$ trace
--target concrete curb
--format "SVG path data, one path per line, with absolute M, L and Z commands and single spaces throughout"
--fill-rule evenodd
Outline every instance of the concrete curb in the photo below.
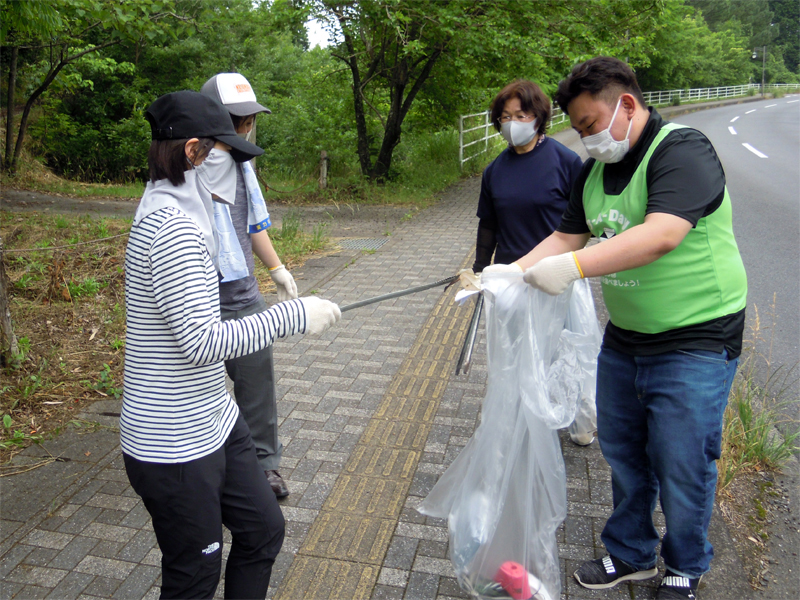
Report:
M 700 103 L 675 106 L 667 106 L 657 107 L 658 112 L 666 118 L 668 116 L 676 116 L 729 105 L 750 103 L 760 101 L 766 99 L 759 96 L 748 96 L 744 97 L 713 101 L 704 103 Z

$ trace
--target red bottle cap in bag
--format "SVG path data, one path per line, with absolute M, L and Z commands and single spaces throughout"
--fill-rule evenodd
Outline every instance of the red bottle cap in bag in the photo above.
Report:
M 495 576 L 495 581 L 501 585 L 511 597 L 517 600 L 528 600 L 531 596 L 527 570 L 521 564 L 511 561 L 503 563 Z

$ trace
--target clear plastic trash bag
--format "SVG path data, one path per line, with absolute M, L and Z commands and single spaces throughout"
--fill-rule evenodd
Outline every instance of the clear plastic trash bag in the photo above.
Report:
M 569 433 L 583 436 L 597 430 L 596 396 L 597 358 L 602 340 L 602 333 L 596 315 L 595 306 L 589 281 L 584 279 L 574 283 L 565 323 L 565 329 L 576 334 L 575 345 L 579 367 L 583 376 L 580 383 L 581 389 L 574 420 L 569 427 Z
M 450 539 L 450 554 L 460 585 L 474 597 L 552 600 L 560 598 L 561 580 L 555 532 L 566 515 L 566 474 L 556 430 L 572 423 L 587 375 L 581 371 L 584 360 L 582 345 L 587 341 L 581 330 L 564 329 L 569 313 L 571 322 L 589 323 L 589 315 L 578 314 L 590 308 L 584 301 L 572 307 L 572 289 L 554 298 L 523 283 L 521 274 L 485 274 L 481 281 L 485 298 L 488 379 L 479 428 L 418 508 L 422 514 L 447 519 Z M 512 595 L 509 585 L 499 583 L 515 572 L 527 575 Z M 591 318 L 597 319 L 591 306 Z

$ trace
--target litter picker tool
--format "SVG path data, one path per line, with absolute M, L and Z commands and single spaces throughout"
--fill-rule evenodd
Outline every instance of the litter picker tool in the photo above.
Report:
M 478 331 L 479 323 L 483 307 L 484 299 L 483 294 L 478 294 L 475 306 L 468 330 L 462 348 L 461 353 L 456 366 L 455 374 L 458 375 L 459 373 L 468 374 L 471 364 L 472 354 Z
M 340 311 L 343 313 L 350 310 L 386 300 L 403 296 L 423 291 L 443 285 L 449 285 L 459 279 L 459 275 L 455 275 L 435 282 L 418 286 L 370 298 L 340 307 Z

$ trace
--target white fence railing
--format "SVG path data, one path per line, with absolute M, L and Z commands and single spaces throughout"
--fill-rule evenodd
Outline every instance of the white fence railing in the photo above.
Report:
M 490 111 L 459 116 L 459 163 L 462 167 L 466 162 L 479 156 L 488 151 L 490 140 L 501 135 L 494 128 L 490 121 Z M 743 85 L 708 88 L 682 89 L 647 92 L 643 93 L 646 103 L 652 106 L 661 106 L 676 103 L 693 102 L 723 98 L 729 98 L 743 96 L 750 94 L 752 90 L 760 90 L 761 84 L 752 83 Z M 568 117 L 554 102 L 550 125 L 555 126 L 567 121 Z M 766 89 L 778 89 L 783 90 L 800 89 L 800 83 L 794 84 L 766 84 Z M 468 152 L 464 152 L 469 148 L 473 148 Z
M 490 121 L 490 111 L 465 115 L 459 116 L 459 163 L 461 167 L 465 162 L 482 154 L 488 151 L 489 147 L 489 140 L 500 135 L 494 128 Z M 466 149 L 482 143 L 483 147 L 479 148 L 477 152 L 465 158 L 464 153 Z M 465 127 L 465 123 L 472 126 Z M 480 121 L 476 126 L 472 123 L 478 123 Z

